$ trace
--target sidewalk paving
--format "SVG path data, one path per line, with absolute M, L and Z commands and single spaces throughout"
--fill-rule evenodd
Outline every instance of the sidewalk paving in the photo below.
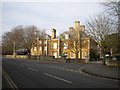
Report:
M 120 80 L 120 66 L 119 68 L 115 67 L 108 67 L 104 65 L 103 65 L 100 63 L 95 63 L 89 66 L 86 66 L 86 68 L 83 68 L 82 71 L 89 74 L 101 77 L 107 78 Z

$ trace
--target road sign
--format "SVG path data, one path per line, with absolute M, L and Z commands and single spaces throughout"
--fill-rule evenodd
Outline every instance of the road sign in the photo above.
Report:
M 65 53 L 61 53 L 62 56 L 66 54 Z

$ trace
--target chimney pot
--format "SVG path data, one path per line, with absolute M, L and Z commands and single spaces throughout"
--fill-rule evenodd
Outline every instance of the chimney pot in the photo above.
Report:
M 80 27 L 80 21 L 75 21 L 75 30 L 79 31 Z
M 56 38 L 56 30 L 54 29 L 52 29 L 52 34 L 51 38 L 54 39 Z

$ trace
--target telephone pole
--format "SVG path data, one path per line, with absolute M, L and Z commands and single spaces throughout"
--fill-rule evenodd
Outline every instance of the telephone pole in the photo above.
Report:
M 16 55 L 16 49 L 15 46 L 16 48 L 15 42 L 14 40 L 13 45 L 13 56 L 15 59 Z
M 80 60 L 82 60 L 82 42 L 81 35 L 81 31 L 79 31 L 80 39 Z

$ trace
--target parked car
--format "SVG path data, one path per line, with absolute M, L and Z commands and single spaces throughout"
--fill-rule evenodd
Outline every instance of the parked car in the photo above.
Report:
M 116 60 L 120 61 L 120 55 L 117 55 L 116 58 Z
M 110 52 L 108 52 L 104 55 L 107 57 L 111 55 Z

